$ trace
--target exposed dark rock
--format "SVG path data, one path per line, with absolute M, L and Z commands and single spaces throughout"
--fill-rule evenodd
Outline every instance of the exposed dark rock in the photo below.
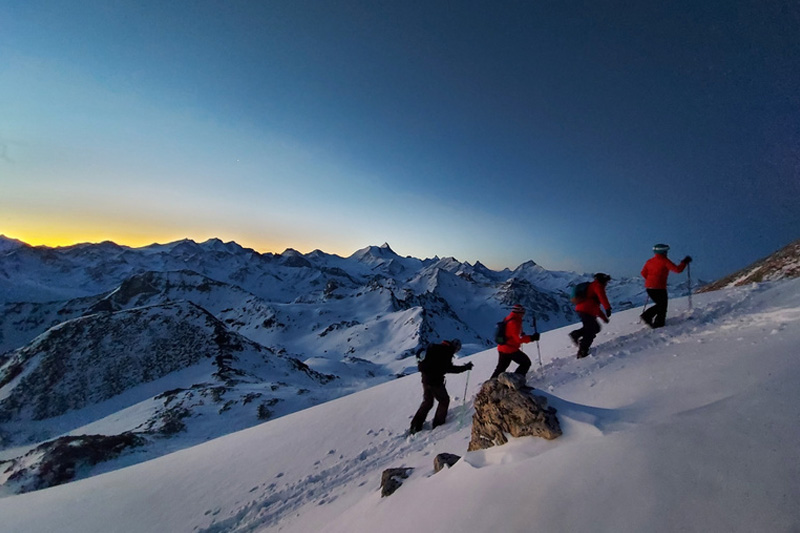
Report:
M 509 307 L 515 304 L 521 304 L 530 312 L 541 319 L 548 321 L 555 318 L 563 311 L 558 299 L 552 293 L 538 289 L 530 282 L 524 279 L 512 278 L 500 285 L 497 295 L 499 301 Z M 572 308 L 568 306 L 565 310 L 568 311 Z M 518 268 L 522 269 L 524 265 Z
M 155 294 L 160 291 L 152 285 L 153 279 L 159 274 L 154 272 L 149 272 L 139 275 L 135 275 L 123 281 L 117 291 L 112 294 L 114 300 L 122 306 L 137 296 L 144 294 Z
M 266 420 L 270 419 L 273 415 L 273 411 L 268 408 L 267 403 L 263 402 L 257 407 L 257 418 L 260 420 Z
M 12 353 L 10 359 L 0 371 L 0 380 L 5 381 L 20 368 L 27 371 L 12 393 L 0 402 L 0 420 L 23 419 L 41 420 L 108 399 L 142 383 L 153 381 L 175 371 L 197 364 L 206 359 L 233 349 L 234 342 L 222 343 L 210 333 L 219 322 L 204 310 L 187 302 L 133 309 L 107 315 L 94 315 L 68 321 L 48 331 L 38 341 Z
M 555 409 L 547 405 L 546 398 L 531 394 L 532 389 L 525 386 L 525 377 L 517 374 L 503 373 L 497 379 L 486 380 L 474 401 L 475 412 L 468 451 L 483 449 L 504 444 L 508 441 L 506 434 L 516 437 L 537 436 L 550 440 L 562 435 Z
M 394 493 L 402 484 L 402 480 L 407 478 L 414 469 L 410 467 L 401 467 L 399 468 L 391 468 L 383 471 L 381 479 L 381 494 L 383 498 Z
M 438 472 L 437 473 L 446 467 L 451 467 L 462 458 L 460 456 L 454 454 L 446 453 L 439 453 L 434 459 L 434 472 Z
M 15 486 L 16 492 L 22 493 L 59 485 L 73 480 L 79 470 L 117 457 L 126 449 L 144 445 L 147 441 L 140 436 L 127 432 L 122 434 L 109 436 L 99 435 L 65 436 L 43 444 L 19 458 L 9 461 L 11 465 L 7 471 L 12 470 L 8 483 Z M 31 464 L 29 459 L 40 457 Z

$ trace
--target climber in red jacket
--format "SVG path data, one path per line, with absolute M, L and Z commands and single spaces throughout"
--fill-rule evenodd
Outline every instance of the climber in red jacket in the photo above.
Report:
M 611 277 L 604 273 L 596 273 L 592 282 L 588 286 L 585 294 L 576 304 L 575 309 L 582 322 L 582 328 L 573 331 L 569 334 L 574 343 L 579 347 L 577 355 L 578 359 L 585 357 L 589 354 L 589 349 L 601 327 L 597 320 L 598 317 L 608 324 L 611 313 L 611 306 L 606 295 L 605 288 Z M 605 313 L 601 310 L 601 305 L 605 309 Z
M 693 259 L 687 255 L 677 266 L 666 256 L 670 246 L 664 244 L 658 244 L 653 247 L 654 256 L 646 262 L 640 274 L 645 278 L 645 287 L 648 295 L 655 304 L 639 316 L 651 328 L 664 327 L 668 306 L 667 279 L 670 271 L 680 274 Z
M 495 378 L 500 374 L 506 371 L 512 361 L 518 364 L 518 366 L 514 373 L 525 375 L 531 366 L 531 360 L 521 349 L 521 344 L 537 341 L 540 337 L 538 332 L 531 335 L 524 335 L 522 332 L 522 322 L 525 312 L 523 305 L 517 304 L 513 306 L 511 313 L 504 319 L 506 340 L 504 344 L 498 345 L 498 363 L 490 379 Z

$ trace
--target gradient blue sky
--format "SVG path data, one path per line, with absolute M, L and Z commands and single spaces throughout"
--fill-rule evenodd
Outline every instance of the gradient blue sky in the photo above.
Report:
M 636 275 L 655 242 L 671 243 L 675 259 L 692 253 L 698 277 L 718 278 L 800 237 L 800 12 L 797 1 L 612 2 L 210 1 L 0 1 L 0 233 L 36 244 L 62 244 L 109 239 L 127 245 L 217 237 L 264 251 L 279 252 L 288 247 L 347 255 L 366 245 L 387 242 L 400 254 L 419 257 L 450 256 L 502 269 L 532 259 L 548 268 Z

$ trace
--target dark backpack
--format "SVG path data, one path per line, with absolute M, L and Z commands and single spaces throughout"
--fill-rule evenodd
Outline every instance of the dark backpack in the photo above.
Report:
M 583 282 L 576 285 L 572 288 L 571 295 L 571 302 L 576 304 L 582 302 L 587 299 L 588 288 L 591 282 Z
M 494 335 L 494 340 L 496 344 L 501 345 L 505 344 L 508 340 L 506 331 L 507 319 L 504 319 L 496 324 L 496 327 Z
M 426 371 L 428 364 L 425 360 L 426 359 L 427 351 L 426 347 L 420 347 L 416 353 L 416 358 L 418 369 L 421 373 L 422 372 Z
M 421 372 L 429 372 L 433 366 L 433 361 L 434 357 L 430 353 L 432 344 L 430 344 L 426 347 L 420 348 L 417 352 L 417 369 Z
M 426 349 L 421 349 L 417 352 L 418 370 L 422 373 L 435 374 L 439 373 L 444 374 L 446 369 L 451 365 L 452 359 L 452 351 L 448 351 L 446 347 L 440 344 L 429 344 Z

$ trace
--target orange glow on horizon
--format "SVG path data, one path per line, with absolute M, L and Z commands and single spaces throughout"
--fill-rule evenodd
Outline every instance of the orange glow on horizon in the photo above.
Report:
M 148 217 L 135 217 L 123 212 L 113 216 L 99 216 L 88 209 L 82 210 L 76 209 L 69 213 L 58 212 L 33 214 L 30 210 L 17 209 L 13 206 L 0 214 L 0 234 L 33 246 L 64 247 L 78 244 L 110 241 L 122 246 L 136 248 L 155 244 L 165 244 L 186 239 L 201 243 L 213 238 L 228 242 L 233 242 L 261 253 L 283 253 L 288 247 L 306 254 L 318 249 L 326 253 L 347 257 L 359 249 L 372 243 L 330 243 L 326 236 L 313 231 L 310 237 L 282 224 L 275 225 L 254 220 L 253 228 L 238 221 L 217 221 L 209 217 L 186 220 L 173 220 L 159 213 L 152 214 Z
M 84 243 L 95 244 L 110 241 L 118 245 L 133 248 L 138 248 L 156 244 L 165 244 L 186 239 L 201 243 L 213 238 L 217 238 L 225 242 L 233 241 L 243 247 L 253 249 L 260 253 L 281 253 L 290 247 L 303 253 L 308 253 L 320 247 L 308 247 L 304 249 L 295 244 L 285 244 L 275 241 L 265 244 L 263 239 L 229 238 L 218 235 L 200 234 L 187 232 L 182 234 L 162 232 L 147 235 L 140 231 L 124 232 L 103 231 L 97 230 L 78 232 L 55 228 L 51 230 L 9 231 L 8 228 L 0 227 L 0 235 L 21 241 L 31 246 L 66 247 Z M 343 253 L 335 250 L 323 249 L 326 253 L 337 254 L 343 256 L 351 255 L 355 250 Z

